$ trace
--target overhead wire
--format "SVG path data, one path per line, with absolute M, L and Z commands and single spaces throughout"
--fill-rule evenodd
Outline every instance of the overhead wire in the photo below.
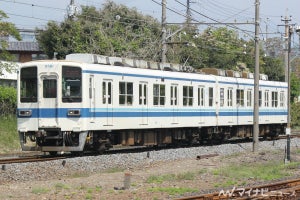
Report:
M 248 33 L 254 33 L 253 31 L 249 31 L 244 29 L 242 29 L 234 25 L 232 25 L 224 23 L 225 26 L 230 27 L 234 29 L 239 30 L 250 36 L 253 36 Z M 190 8 L 190 10 L 206 18 L 211 20 L 212 21 L 216 23 L 222 24 L 222 22 L 220 22 L 220 21 L 210 17 L 204 14 L 199 12 L 194 9 Z M 174 0 L 178 3 L 183 6 L 187 7 L 186 5 L 177 0 Z

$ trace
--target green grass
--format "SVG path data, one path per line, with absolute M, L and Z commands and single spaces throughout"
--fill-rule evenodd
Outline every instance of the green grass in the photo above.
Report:
M 164 192 L 169 194 L 170 195 L 182 195 L 186 193 L 199 192 L 197 191 L 199 190 L 190 188 L 186 188 L 168 187 L 165 188 L 161 187 L 154 187 L 156 188 L 151 188 L 147 190 L 150 192 Z
M 51 190 L 46 188 L 40 187 L 35 187 L 37 188 L 33 188 L 32 191 L 33 194 L 44 194 L 49 192 Z
M 166 181 L 172 181 L 189 180 L 194 180 L 195 176 L 195 173 L 189 172 L 185 172 L 187 173 L 173 174 L 169 174 L 157 176 L 155 175 L 149 176 L 146 181 L 148 183 L 162 183 Z
M 261 164 L 249 163 L 242 165 L 232 165 L 222 168 L 217 169 L 212 171 L 213 175 L 218 176 L 225 178 L 223 182 L 216 183 L 214 187 L 229 187 L 235 185 L 243 185 L 247 184 L 247 180 L 251 179 L 257 181 L 264 181 L 277 180 L 282 178 L 287 177 L 292 175 L 291 170 L 297 169 L 300 163 L 292 163 L 285 165 L 281 162 L 272 162 Z
M 17 126 L 17 120 L 15 116 L 0 116 L 0 153 L 6 153 L 15 150 L 20 150 L 19 135 L 18 137 Z
M 70 189 L 70 186 L 67 185 L 62 183 L 57 183 L 56 185 L 55 183 L 55 188 L 58 190 L 66 189 Z

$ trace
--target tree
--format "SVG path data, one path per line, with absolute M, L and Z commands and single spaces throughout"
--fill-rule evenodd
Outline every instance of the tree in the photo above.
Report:
M 262 73 L 269 75 L 268 76 L 269 80 L 280 81 L 284 81 L 284 64 L 282 60 L 278 58 L 274 58 L 270 57 L 266 56 L 268 57 L 261 57 L 263 58 L 262 71 L 261 69 Z
M 122 5 L 116 5 L 115 3 L 109 1 L 104 6 L 102 10 L 98 10 L 94 7 L 84 6 L 82 8 L 82 13 L 77 16 L 76 19 L 67 19 L 63 22 L 59 24 L 54 22 L 49 22 L 47 25 L 46 30 L 40 30 L 37 40 L 42 48 L 51 59 L 56 51 L 59 59 L 70 53 L 92 53 L 110 56 L 122 56 L 126 57 L 147 59 L 152 60 L 158 57 L 156 55 L 159 50 L 160 24 L 153 18 L 149 16 L 144 16 L 136 11 L 135 9 L 129 9 Z
M 160 62 L 161 58 L 162 41 L 161 40 L 161 24 L 155 19 L 150 16 L 144 16 L 135 9 L 130 9 L 123 5 L 118 5 L 108 0 L 104 5 L 102 9 L 98 10 L 94 7 L 82 6 L 82 12 L 74 18 L 65 19 L 62 23 L 49 22 L 45 30 L 40 30 L 37 40 L 42 48 L 51 59 L 55 51 L 59 54 L 57 58 L 64 58 L 66 54 L 75 53 L 89 53 L 100 54 L 108 56 L 116 56 L 134 58 Z M 210 27 L 200 33 L 197 26 L 188 26 L 184 28 L 174 25 L 167 25 L 167 34 L 178 33 L 168 38 L 167 62 L 184 64 L 196 68 L 211 67 L 225 69 L 239 70 L 237 66 L 241 63 L 247 67 L 252 72 L 254 72 L 255 61 L 254 56 L 254 39 L 247 41 L 240 37 L 237 31 L 225 27 L 213 28 Z M 264 58 L 265 51 L 261 48 L 260 55 L 260 59 L 261 73 L 267 73 L 271 79 L 280 80 L 282 76 L 282 70 L 280 70 L 281 62 L 274 58 Z
M 7 51 L 8 43 L 8 37 L 11 36 L 18 40 L 21 40 L 21 37 L 19 33 L 14 24 L 8 22 L 2 21 L 8 17 L 4 12 L 0 10 L 0 49 L 1 47 L 0 56 L 0 60 L 7 61 L 11 61 L 13 60 L 13 56 Z M 2 73 L 2 70 L 5 70 L 9 72 L 12 70 L 13 70 L 14 65 L 11 64 L 6 62 L 1 62 L 0 65 L 0 73 Z

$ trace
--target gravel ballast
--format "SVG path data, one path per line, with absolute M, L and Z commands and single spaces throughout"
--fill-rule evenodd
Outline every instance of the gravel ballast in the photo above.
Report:
M 51 161 L 30 163 L 9 164 L 2 168 L 0 176 L 0 183 L 23 182 L 37 180 L 62 179 L 64 177 L 71 176 L 75 174 L 89 174 L 100 173 L 110 169 L 120 169 L 129 170 L 133 168 L 142 168 L 157 162 L 162 162 L 171 161 L 189 158 L 196 158 L 197 156 L 213 154 L 224 155 L 228 155 L 243 152 L 252 152 L 252 142 L 247 143 L 229 144 L 195 147 L 187 148 L 167 149 L 155 151 L 136 153 L 117 154 L 93 156 L 88 156 L 64 159 Z M 288 142 L 284 139 L 279 140 L 258 142 L 259 151 L 280 150 L 284 151 Z M 291 147 L 298 147 L 300 139 L 294 137 L 291 141 Z

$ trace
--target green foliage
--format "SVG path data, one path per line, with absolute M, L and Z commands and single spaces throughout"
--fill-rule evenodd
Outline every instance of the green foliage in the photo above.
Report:
M 160 35 L 160 25 L 156 20 L 148 16 L 143 16 L 134 9 L 130 9 L 123 5 L 117 5 L 112 2 L 107 2 L 104 6 L 102 10 L 97 11 L 95 7 L 82 6 L 82 13 L 78 15 L 76 20 L 71 19 L 67 19 L 60 24 L 49 22 L 45 31 L 41 31 L 37 38 L 41 46 L 48 56 L 52 59 L 54 52 L 58 52 L 58 58 L 64 58 L 66 54 L 82 52 L 99 54 L 111 56 L 137 57 L 145 59 L 152 59 L 159 50 L 159 46 L 157 46 L 157 39 Z M 156 51 L 151 51 L 153 47 Z
M 248 163 L 241 165 L 232 165 L 222 168 L 217 169 L 212 172 L 215 176 L 225 177 L 229 178 L 224 182 L 220 182 L 215 184 L 216 187 L 229 187 L 233 185 L 241 185 L 245 183 L 244 179 L 245 180 L 253 179 L 257 181 L 262 181 L 260 180 L 267 181 L 281 179 L 287 177 L 291 175 L 291 171 L 290 171 L 294 165 L 289 166 L 285 165 L 281 162 L 269 162 L 271 163 L 266 163 L 258 164 Z
M 59 183 L 55 184 L 55 187 L 57 190 L 70 189 L 70 186 L 67 185 L 63 183 Z
M 172 181 L 189 180 L 193 180 L 195 176 L 195 173 L 189 172 L 185 172 L 187 173 L 173 174 L 169 174 L 158 176 L 152 175 L 154 176 L 149 176 L 146 181 L 148 183 L 163 183 L 165 181 Z
M 32 193 L 35 194 L 45 194 L 49 192 L 50 190 L 47 188 L 40 187 L 36 187 L 32 189 Z
M 284 65 L 282 60 L 278 58 L 264 57 L 262 57 L 263 59 L 262 69 L 261 72 L 268 75 L 269 80 L 280 81 L 284 81 Z
M 300 102 L 293 102 L 295 103 L 291 103 L 291 124 L 292 128 L 297 129 L 299 129 L 300 127 Z
M 0 10 L 0 28 L 1 32 L 0 43 L 1 52 L 0 50 L 0 60 L 8 61 L 12 61 L 14 58 L 14 56 L 9 53 L 6 49 L 7 49 L 8 45 L 6 38 L 10 36 L 18 40 L 21 40 L 21 37 L 19 33 L 14 24 L 2 20 L 9 18 L 8 17 L 4 12 Z M 10 72 L 13 67 L 7 63 L 0 62 L 0 75 L 4 69 L 9 72 Z
M 298 77 L 293 73 L 291 73 L 290 80 L 291 98 L 291 102 L 293 102 L 297 99 L 300 94 L 300 81 Z
M 40 30 L 37 39 L 42 48 L 51 59 L 56 51 L 58 54 L 57 58 L 63 58 L 70 53 L 91 53 L 112 56 L 135 58 L 160 62 L 162 45 L 161 36 L 161 24 L 155 19 L 149 16 L 142 15 L 135 9 L 130 9 L 123 5 L 118 5 L 111 1 L 108 1 L 104 4 L 102 9 L 98 10 L 94 7 L 82 6 L 82 12 L 73 19 L 67 19 L 61 23 L 49 22 L 45 30 Z M 189 26 L 184 28 L 174 25 L 167 25 L 168 36 L 173 33 L 177 32 L 167 39 L 168 46 L 167 57 L 167 62 L 185 64 L 195 68 L 212 67 L 217 68 L 238 70 L 238 64 L 243 63 L 252 73 L 254 70 L 255 62 L 254 55 L 254 40 L 247 41 L 240 37 L 237 31 L 225 27 L 213 28 L 209 27 L 200 34 L 197 26 Z M 261 73 L 266 73 L 273 80 L 281 80 L 283 72 L 282 67 L 282 62 L 276 58 L 264 57 L 265 53 L 261 47 L 260 54 L 260 69 Z
M 18 138 L 17 125 L 16 127 L 17 121 L 17 120 L 15 116 L 0 116 L 0 146 L 1 152 L 9 152 L 20 148 L 20 144 Z
M 9 115 L 13 115 L 16 113 L 17 101 L 17 93 L 16 89 L 12 87 L 8 87 L 0 86 L 0 115 L 6 116 Z

